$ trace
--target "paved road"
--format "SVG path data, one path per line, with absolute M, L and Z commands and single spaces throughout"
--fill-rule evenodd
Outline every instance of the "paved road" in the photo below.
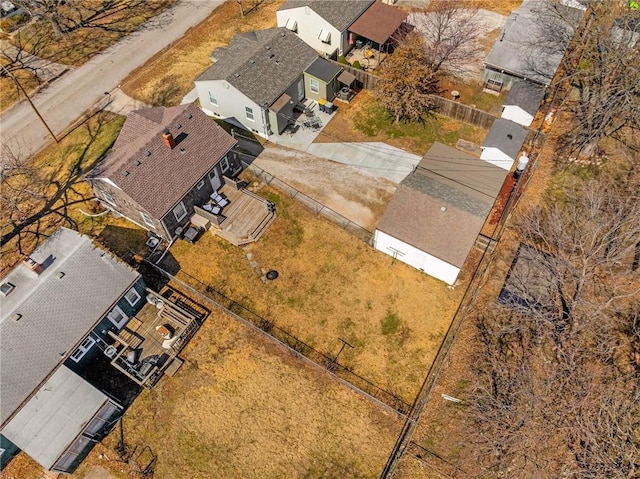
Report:
M 117 43 L 85 64 L 68 73 L 52 83 L 49 87 L 35 95 L 33 102 L 56 135 L 63 131 L 93 105 L 105 97 L 105 93 L 115 89 L 126 76 L 160 50 L 181 37 L 188 29 L 204 20 L 224 0 L 179 0 L 175 6 L 150 21 L 147 28 L 142 28 Z M 24 101 L 0 115 L 0 132 L 2 143 L 20 151 L 21 155 L 35 153 L 49 144 L 52 140 L 44 127 L 28 104 Z

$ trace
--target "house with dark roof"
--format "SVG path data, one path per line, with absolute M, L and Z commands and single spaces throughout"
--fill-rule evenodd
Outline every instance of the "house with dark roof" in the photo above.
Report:
M 510 120 L 504 119 L 496 119 L 493 124 L 481 146 L 482 151 L 480 159 L 508 171 L 510 170 L 523 146 L 528 134 L 528 130 L 520 125 Z
M 157 107 L 134 111 L 128 117 L 110 153 L 86 176 L 96 196 L 104 206 L 166 241 L 171 241 L 185 231 L 193 221 L 196 207 L 210 203 L 214 192 L 220 193 L 227 183 L 234 184 L 233 180 L 242 167 L 237 155 L 231 151 L 237 142 L 214 121 L 193 104 L 167 108 Z M 221 209 L 216 209 L 217 215 L 207 220 L 201 219 L 201 227 L 208 228 L 213 221 L 216 226 L 228 219 L 236 208 L 235 201 Z M 267 216 L 272 215 L 264 203 L 256 206 Z
M 390 201 L 375 231 L 374 248 L 451 285 L 454 284 L 468 256 L 500 190 L 507 174 L 504 170 L 465 153 L 439 143 L 434 143 L 413 172 L 402 181 Z
M 585 9 L 581 4 L 574 1 L 534 0 L 523 0 L 522 4 L 510 14 L 501 32 L 484 61 L 483 81 L 487 89 L 498 91 L 509 90 L 516 79 L 524 79 L 548 87 L 560 64 L 577 27 L 584 16 Z
M 294 109 L 307 97 L 320 99 L 322 94 L 329 101 L 334 97 L 338 89 L 337 77 L 341 68 L 319 58 L 316 51 L 286 28 L 274 28 L 266 30 L 248 32 L 235 35 L 227 47 L 216 49 L 211 56 L 215 63 L 194 80 L 202 109 L 206 113 L 239 125 L 265 138 L 280 133 L 294 121 Z
M 525 80 L 516 80 L 513 84 L 505 98 L 501 117 L 527 127 L 531 125 L 536 114 L 544 97 L 546 92 L 545 88 L 538 84 Z
M 25 452 L 46 469 L 70 473 L 122 413 L 122 405 L 102 390 L 100 384 L 93 384 L 83 378 L 83 372 L 92 367 L 95 358 L 102 355 L 105 348 L 111 341 L 109 334 L 118 333 L 145 303 L 146 290 L 140 274 L 99 248 L 87 237 L 65 228 L 60 228 L 2 280 L 0 287 L 0 429 L 4 449 L 11 444 Z
M 276 12 L 278 27 L 284 27 L 298 35 L 301 40 L 314 49 L 324 55 L 335 58 L 339 55 L 344 55 L 352 48 L 353 42 L 350 42 L 348 28 L 373 4 L 375 0 L 287 0 Z

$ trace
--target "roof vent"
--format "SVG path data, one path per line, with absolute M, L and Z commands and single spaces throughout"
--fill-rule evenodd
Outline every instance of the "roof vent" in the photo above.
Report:
M 182 153 L 183 155 L 186 151 L 185 148 L 180 148 L 181 155 Z
M 56 276 L 58 279 L 62 279 L 65 275 L 66 274 L 62 271 L 58 271 L 56 274 Z
M 129 176 L 130 172 L 128 170 L 124 170 L 122 174 L 126 177 Z
M 139 166 L 141 165 L 141 161 L 140 160 L 136 160 L 135 162 L 135 166 Z
M 281 37 L 285 37 L 286 35 L 285 31 L 281 31 L 280 35 Z
M 275 57 L 275 54 L 271 53 L 269 55 L 269 59 L 271 59 Z
M 271 46 L 266 46 L 266 50 L 270 50 L 271 48 Z
M 255 64 L 255 60 L 253 59 L 251 59 L 250 62 L 251 64 Z
M 237 73 L 237 71 L 234 75 L 235 78 L 239 78 L 240 77 L 240 73 Z
M 187 113 L 187 118 L 190 119 L 192 119 L 193 116 L 190 112 L 188 115 Z
M 34 272 L 38 275 L 43 271 L 43 265 L 34 260 L 33 258 L 29 256 L 23 262 L 30 270 Z
M 176 129 L 179 129 L 183 126 L 179 123 L 178 123 L 175 125 Z
M 443 206 L 440 208 L 441 212 L 446 212 L 447 208 L 446 206 Z
M 18 313 L 14 313 L 11 315 L 11 319 L 16 322 L 17 322 L 22 318 L 22 314 Z
M 0 294 L 5 297 L 7 296 L 15 289 L 15 285 L 9 282 L 5 282 L 0 285 Z
M 145 152 L 145 156 L 147 157 L 151 156 L 151 152 L 150 150 L 146 150 Z
M 507 134 L 507 138 L 510 140 L 514 139 L 513 138 L 513 135 L 511 134 Z

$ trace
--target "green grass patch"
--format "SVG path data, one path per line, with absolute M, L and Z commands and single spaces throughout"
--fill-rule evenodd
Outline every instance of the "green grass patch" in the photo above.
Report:
M 386 336 L 394 334 L 398 332 L 401 322 L 401 321 L 397 314 L 391 311 L 388 311 L 384 318 L 381 321 L 381 330 L 382 334 Z

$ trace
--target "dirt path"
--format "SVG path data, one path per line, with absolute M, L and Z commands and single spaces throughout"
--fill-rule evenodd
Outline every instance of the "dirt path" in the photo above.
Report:
M 394 183 L 384 178 L 371 175 L 358 169 L 305 153 L 276 146 L 268 146 L 253 163 L 288 184 L 370 231 L 373 231 L 396 187 Z

